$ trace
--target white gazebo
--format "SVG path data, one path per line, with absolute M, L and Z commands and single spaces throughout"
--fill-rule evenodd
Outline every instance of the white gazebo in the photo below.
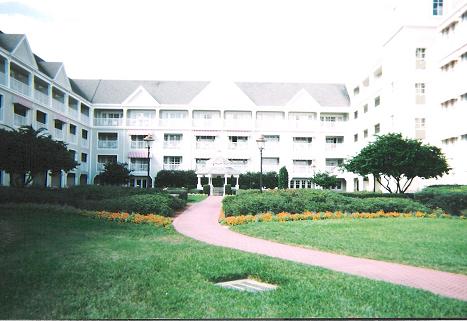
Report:
M 225 186 L 227 183 L 227 178 L 233 176 L 236 180 L 235 189 L 239 190 L 239 177 L 240 173 L 229 160 L 220 156 L 216 156 L 216 157 L 209 159 L 203 167 L 199 168 L 196 172 L 198 178 L 197 189 L 202 189 L 201 180 L 202 177 L 208 177 L 210 189 L 210 195 L 214 195 L 214 188 L 212 182 L 212 177 L 224 177 L 224 185 L 222 195 L 226 194 L 225 193 Z

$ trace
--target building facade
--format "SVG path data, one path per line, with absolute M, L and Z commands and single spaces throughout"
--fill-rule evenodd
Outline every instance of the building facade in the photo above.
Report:
M 417 0 L 397 8 L 397 26 L 384 43 L 380 60 L 361 78 L 348 84 L 306 83 L 215 82 L 69 79 L 62 63 L 46 62 L 32 52 L 25 35 L 0 34 L 0 124 L 11 126 L 31 125 L 35 128 L 46 128 L 53 138 L 66 142 L 80 164 L 75 170 L 55 176 L 45 175 L 33 183 L 41 186 L 64 187 L 80 184 L 92 184 L 107 161 L 127 162 L 134 175 L 130 186 L 147 187 L 147 152 L 144 137 L 150 134 L 155 138 L 151 148 L 151 178 L 161 169 L 201 170 L 208 160 L 221 156 L 228 159 L 237 172 L 258 171 L 260 167 L 260 156 L 255 139 L 264 134 L 266 144 L 263 154 L 263 171 L 277 171 L 284 165 L 289 170 L 290 188 L 314 188 L 308 179 L 317 171 L 327 171 L 338 176 L 341 183 L 335 188 L 342 191 L 373 190 L 373 177 L 361 177 L 340 171 L 337 167 L 373 139 L 374 135 L 395 132 L 440 146 L 448 156 L 453 173 L 437 182 L 467 184 L 466 150 L 467 128 L 464 124 L 467 108 L 467 1 Z M 413 184 L 413 190 L 435 182 L 420 180 Z M 0 184 L 9 185 L 8 174 L 1 172 Z M 417 15 L 406 14 L 417 9 Z

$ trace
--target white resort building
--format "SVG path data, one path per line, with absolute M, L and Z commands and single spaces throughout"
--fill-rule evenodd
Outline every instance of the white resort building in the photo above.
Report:
M 54 138 L 66 142 L 80 164 L 75 170 L 55 176 L 45 175 L 33 183 L 41 186 L 64 187 L 81 184 L 92 184 L 107 161 L 127 162 L 134 175 L 130 186 L 147 187 L 147 152 L 144 137 L 151 134 L 155 140 L 152 144 L 150 170 L 152 179 L 161 169 L 182 170 L 192 169 L 206 176 L 205 165 L 210 159 L 227 158 L 229 170 L 236 174 L 260 169 L 260 155 L 255 141 L 263 134 L 266 142 L 263 154 L 263 172 L 276 171 L 283 166 L 288 167 L 290 188 L 314 188 L 308 180 L 317 171 L 327 171 L 337 175 L 342 182 L 335 188 L 344 191 L 373 190 L 374 179 L 370 176 L 365 178 L 340 171 L 337 167 L 373 139 L 374 135 L 395 132 L 439 146 L 447 155 L 453 173 L 438 180 L 417 180 L 412 185 L 412 191 L 430 184 L 452 183 L 467 184 L 467 127 L 465 123 L 467 116 L 467 1 L 411 0 L 396 9 L 397 23 L 393 31 L 382 43 L 381 57 L 375 57 L 376 63 L 353 82 L 345 80 L 340 84 L 316 83 L 216 82 L 77 79 L 68 78 L 63 63 L 45 61 L 33 53 L 25 35 L 0 33 L 0 124 L 11 126 L 31 125 L 35 128 L 45 127 Z M 9 176 L 1 171 L 0 185 L 9 185 Z

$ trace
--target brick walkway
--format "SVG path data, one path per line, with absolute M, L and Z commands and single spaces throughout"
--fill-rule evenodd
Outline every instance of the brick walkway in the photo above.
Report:
M 445 272 L 399 264 L 335 254 L 292 246 L 255 238 L 233 232 L 218 223 L 222 197 L 212 196 L 205 200 L 191 206 L 174 220 L 174 227 L 180 233 L 197 240 L 210 244 L 292 261 L 325 268 L 350 274 L 426 290 L 436 294 L 461 300 L 467 301 L 467 276 L 463 275 Z

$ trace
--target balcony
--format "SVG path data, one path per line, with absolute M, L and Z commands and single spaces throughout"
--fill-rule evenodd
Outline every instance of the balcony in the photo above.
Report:
M 7 80 L 6 75 L 4 72 L 0 71 L 0 85 L 5 85 L 7 84 Z
M 16 114 L 14 114 L 14 125 L 19 127 L 29 125 L 28 123 L 28 119 L 27 117 Z
M 181 169 L 181 165 L 179 164 L 163 164 L 163 169 L 166 170 L 179 170 Z
M 98 140 L 98 148 L 107 149 L 117 149 L 118 147 L 118 141 L 116 140 Z
M 343 147 L 343 143 L 326 143 L 325 146 L 325 151 L 340 151 Z
M 129 168 L 131 171 L 140 172 L 147 172 L 148 168 L 148 164 L 146 163 L 130 163 Z
M 256 120 L 256 126 L 257 128 L 266 129 L 273 129 L 284 128 L 285 123 L 284 120 L 281 120 L 272 119 L 268 120 Z
M 145 149 L 146 147 L 146 142 L 144 141 L 131 141 L 130 148 L 133 149 Z
M 312 175 L 313 173 L 313 168 L 309 165 L 294 165 L 293 168 L 293 172 L 296 174 L 301 174 Z
M 321 121 L 320 123 L 322 128 L 327 129 L 335 129 L 344 130 L 347 123 L 346 121 Z
M 68 139 L 69 143 L 76 144 L 77 142 L 77 136 L 74 134 L 69 134 Z
M 248 142 L 229 142 L 228 147 L 229 150 L 247 150 L 248 148 Z
M 270 172 L 278 172 L 279 168 L 279 165 L 277 165 L 263 164 L 262 169 L 263 169 L 263 173 Z
M 90 140 L 86 139 L 81 138 L 81 146 L 85 148 L 89 148 L 89 141 Z
M 74 118 L 77 119 L 79 116 L 77 109 L 69 108 L 68 109 L 69 115 Z
M 52 107 L 56 110 L 63 112 L 67 111 L 66 110 L 66 107 L 64 103 L 64 102 L 58 100 L 54 98 L 52 100 Z
M 85 124 L 89 124 L 89 116 L 83 113 L 81 113 L 80 116 L 81 121 L 85 123 Z
M 293 151 L 298 152 L 310 152 L 312 149 L 312 144 L 310 143 L 293 143 Z
M 337 173 L 339 170 L 341 168 L 337 165 L 326 165 L 325 170 L 327 171 L 325 172 L 333 173 Z
M 94 125 L 97 126 L 112 126 L 110 127 L 122 126 L 123 122 L 123 119 L 121 118 L 94 118 Z
M 34 99 L 38 102 L 46 106 L 49 106 L 49 95 L 42 92 L 36 89 L 34 91 Z
M 190 122 L 185 118 L 182 118 L 178 119 L 160 119 L 159 121 L 159 125 L 160 127 L 171 128 L 185 128 L 190 127 Z
M 155 125 L 155 123 L 153 119 L 149 118 L 145 118 L 141 119 L 142 118 L 136 119 L 127 118 L 127 126 L 134 127 L 150 127 L 154 125 Z
M 196 144 L 196 149 L 208 149 L 206 150 L 212 149 L 216 149 L 217 144 L 213 141 L 197 141 Z
M 319 125 L 319 123 L 317 121 L 313 120 L 289 120 L 288 123 L 289 128 L 305 130 L 312 130 L 318 127 Z
M 81 163 L 79 166 L 79 170 L 82 172 L 88 172 L 88 163 Z
M 180 141 L 164 141 L 164 146 L 162 146 L 166 149 L 176 149 L 180 148 L 181 144 Z
M 193 127 L 211 128 L 213 127 L 217 128 L 221 126 L 222 124 L 221 120 L 219 119 L 193 119 L 192 124 Z
M 55 139 L 63 141 L 64 139 L 64 135 L 65 137 L 63 130 L 56 128 L 54 130 L 54 135 Z
M 10 79 L 10 88 L 24 95 L 29 96 L 31 95 L 31 87 L 27 84 L 16 79 L 12 77 Z
M 227 119 L 225 120 L 224 121 L 224 128 L 229 129 L 235 129 L 233 130 L 242 129 L 251 130 L 253 126 L 253 122 L 252 119 L 237 120 Z

